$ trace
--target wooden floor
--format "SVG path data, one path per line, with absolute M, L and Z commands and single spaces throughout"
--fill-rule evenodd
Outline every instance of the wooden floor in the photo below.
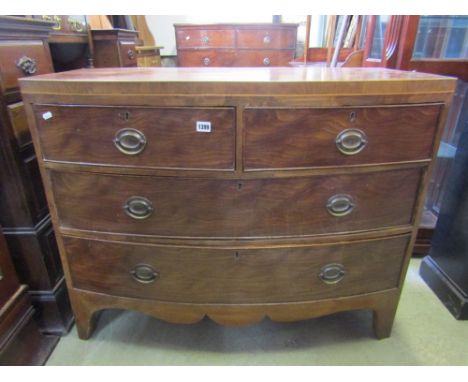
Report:
M 101 316 L 94 336 L 88 341 L 79 340 L 75 329 L 61 340 L 49 360 L 47 365 L 468 365 L 468 322 L 455 320 L 418 276 L 420 259 L 412 259 L 391 338 L 379 341 L 374 339 L 371 326 L 372 322 L 370 312 L 347 312 L 312 320 L 293 323 L 277 323 L 266 320 L 256 325 L 238 328 L 220 326 L 208 320 L 190 326 L 169 324 L 134 312 L 107 311 Z

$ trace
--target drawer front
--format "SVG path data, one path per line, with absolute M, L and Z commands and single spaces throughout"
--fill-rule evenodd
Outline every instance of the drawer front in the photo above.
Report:
M 236 31 L 237 43 L 237 48 L 267 49 L 295 49 L 296 39 L 296 28 L 292 29 L 283 29 L 279 30 L 269 29 L 240 29 Z
M 233 66 L 235 62 L 236 58 L 236 54 L 234 50 L 226 50 L 206 49 L 201 50 L 193 50 L 179 51 L 177 58 L 179 66 L 186 67 L 216 67 Z
M 124 67 L 136 67 L 137 65 L 137 53 L 135 47 L 135 42 L 133 41 L 119 41 L 119 50 L 120 54 L 121 64 Z
M 42 150 L 45 159 L 59 161 L 136 167 L 232 170 L 234 166 L 235 144 L 235 113 L 233 108 L 178 108 L 90 107 L 37 106 L 35 110 Z M 197 132 L 197 121 L 211 122 L 211 132 Z
M 233 29 L 198 29 L 192 28 L 182 29 L 176 28 L 176 43 L 178 49 L 191 48 L 234 48 L 235 44 L 235 33 Z
M 184 247 L 166 247 L 88 240 L 65 237 L 64 241 L 71 272 L 73 287 L 108 294 L 129 297 L 154 299 L 162 301 L 196 303 L 263 303 L 305 301 L 326 298 L 349 296 L 397 287 L 402 262 L 409 238 L 405 236 L 395 238 L 353 243 L 304 247 L 294 247 L 247 249 L 227 249 Z
M 244 114 L 245 132 L 244 169 L 303 168 L 321 166 L 331 166 L 372 164 L 430 159 L 432 152 L 440 109 L 438 104 L 428 106 L 413 106 L 322 109 L 247 109 Z
M 41 41 L 30 41 L 27 40 L 23 41 L 0 41 L 0 79 L 3 92 L 18 88 L 18 78 L 24 77 L 32 75 L 44 74 L 53 72 L 51 60 L 46 45 Z
M 294 59 L 294 50 L 266 50 L 238 50 L 236 57 L 235 66 L 254 66 L 258 67 L 263 66 L 267 67 L 270 66 L 289 66 L 289 62 Z
M 15 137 L 19 148 L 22 149 L 31 144 L 31 137 L 28 125 L 25 111 L 23 102 L 18 102 L 7 106 L 10 119 Z
M 411 169 L 367 174 L 269 179 L 235 180 L 229 179 L 186 179 L 162 177 L 127 176 L 50 172 L 61 226 L 88 230 L 169 237 L 220 238 L 294 236 L 344 232 L 410 224 L 412 220 L 413 209 L 422 169 Z

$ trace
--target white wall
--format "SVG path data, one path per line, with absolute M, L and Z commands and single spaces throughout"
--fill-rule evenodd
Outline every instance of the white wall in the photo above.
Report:
M 173 25 L 175 23 L 188 23 L 189 16 L 179 15 L 146 15 L 147 24 L 155 40 L 157 45 L 165 47 L 161 51 L 161 55 L 176 55 L 175 36 L 175 31 Z

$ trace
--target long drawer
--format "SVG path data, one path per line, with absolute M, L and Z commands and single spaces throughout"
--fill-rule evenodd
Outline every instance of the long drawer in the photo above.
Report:
M 230 249 L 140 245 L 63 237 L 70 268 L 73 287 L 96 292 L 129 297 L 154 299 L 164 301 L 195 303 L 263 303 L 304 301 L 316 299 L 349 296 L 397 287 L 403 258 L 409 240 L 408 236 L 398 237 L 360 242 L 312 246 L 245 249 Z
M 373 164 L 431 159 L 432 152 L 441 105 L 396 106 L 310 109 L 271 109 L 255 108 L 245 110 L 244 117 L 245 131 L 244 168 L 252 170 L 263 169 L 305 168 L 310 167 Z
M 44 159 L 58 161 L 134 167 L 230 170 L 234 169 L 235 143 L 235 108 L 155 108 L 133 107 L 74 107 L 46 105 L 34 107 L 38 126 L 38 132 Z M 210 132 L 197 129 L 197 122 L 202 122 L 202 127 L 209 123 Z
M 201 67 L 206 66 L 210 67 L 225 66 L 236 66 L 240 67 L 251 66 L 288 66 L 289 62 L 293 60 L 295 51 L 294 49 L 241 49 L 237 50 L 227 49 L 202 49 L 198 50 L 180 50 L 178 53 L 178 66 L 185 66 Z
M 54 195 L 61 226 L 88 230 L 169 237 L 254 237 L 297 236 L 365 230 L 393 226 L 411 224 L 414 206 L 422 169 L 401 170 L 349 175 L 242 180 L 103 175 L 80 173 L 50 172 Z

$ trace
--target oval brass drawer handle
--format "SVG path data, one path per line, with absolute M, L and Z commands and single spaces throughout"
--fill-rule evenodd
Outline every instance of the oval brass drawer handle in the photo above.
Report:
M 342 153 L 346 155 L 353 155 L 357 154 L 363 150 L 367 144 L 368 140 L 366 135 L 362 130 L 351 128 L 353 129 L 346 129 L 340 132 L 337 136 L 335 140 L 338 150 Z
M 17 61 L 16 66 L 22 70 L 24 74 L 28 75 L 32 75 L 36 73 L 37 71 L 37 65 L 35 60 L 27 56 L 23 56 Z
M 141 153 L 144 149 L 147 143 L 145 135 L 137 129 L 129 128 L 125 128 L 118 131 L 115 136 L 113 140 L 114 144 L 119 151 L 127 155 L 136 155 Z
M 334 216 L 340 217 L 348 215 L 352 212 L 356 205 L 353 199 L 350 195 L 342 194 L 338 194 L 329 198 L 327 202 L 326 207 L 329 213 Z
M 154 269 L 150 265 L 144 264 L 139 264 L 134 267 L 130 272 L 131 275 L 134 279 L 135 280 L 140 283 L 147 284 L 154 282 L 155 280 L 159 278 L 159 272 Z
M 135 57 L 135 52 L 131 49 L 129 49 L 127 53 L 128 58 L 131 60 L 133 60 Z
M 334 263 L 332 264 L 328 264 L 324 266 L 320 269 L 319 277 L 323 283 L 327 284 L 335 284 L 341 281 L 344 277 L 346 273 L 344 266 L 341 264 Z
M 147 198 L 139 196 L 134 196 L 129 198 L 123 206 L 125 213 L 129 216 L 134 219 L 141 220 L 146 219 L 151 216 L 154 210 L 151 202 Z
M 263 59 L 263 64 L 266 66 L 270 65 L 271 62 L 270 58 L 266 57 Z

